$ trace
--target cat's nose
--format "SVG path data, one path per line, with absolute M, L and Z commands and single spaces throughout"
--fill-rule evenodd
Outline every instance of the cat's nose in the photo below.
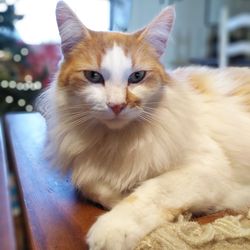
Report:
M 126 107 L 126 103 L 114 104 L 116 103 L 108 103 L 107 105 L 110 107 L 113 112 L 117 115 Z

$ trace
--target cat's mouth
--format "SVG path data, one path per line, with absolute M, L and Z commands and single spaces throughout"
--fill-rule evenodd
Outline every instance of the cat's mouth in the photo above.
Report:
M 111 129 L 119 129 L 123 128 L 132 122 L 132 121 L 137 120 L 138 117 L 140 116 L 141 110 L 137 110 L 132 109 L 134 110 L 125 111 L 118 114 L 115 114 L 111 112 L 104 112 L 100 115 L 98 115 L 96 116 L 97 120 L 103 124 L 107 127 Z
M 120 116 L 116 116 L 109 119 L 106 119 L 106 121 L 116 122 L 119 121 L 126 120 Z
M 120 129 L 127 125 L 129 122 L 129 120 L 127 119 L 125 119 L 120 116 L 116 116 L 108 119 L 103 119 L 102 121 L 108 128 L 113 129 Z

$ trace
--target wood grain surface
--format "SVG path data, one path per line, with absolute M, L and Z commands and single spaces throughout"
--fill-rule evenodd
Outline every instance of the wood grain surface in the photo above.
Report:
M 69 178 L 60 174 L 59 171 L 46 160 L 43 153 L 43 148 L 45 144 L 46 126 L 44 119 L 38 113 L 26 114 L 10 114 L 5 117 L 6 135 L 10 145 L 10 152 L 18 182 L 26 224 L 29 244 L 29 249 L 50 250 L 70 250 L 87 249 L 85 238 L 86 234 L 90 227 L 99 215 L 105 212 L 84 200 L 80 196 L 72 186 Z
M 8 189 L 7 168 L 6 156 L 4 139 L 3 134 L 2 123 L 0 120 L 0 249 L 3 250 L 12 250 L 16 249 L 14 230 L 12 217 L 11 214 L 11 210 L 9 193 Z

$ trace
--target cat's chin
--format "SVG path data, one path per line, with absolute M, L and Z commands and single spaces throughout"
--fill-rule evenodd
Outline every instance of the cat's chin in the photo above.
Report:
M 130 121 L 123 119 L 125 120 L 119 119 L 114 119 L 110 120 L 102 120 L 102 124 L 103 123 L 110 129 L 116 130 L 117 129 L 121 129 L 125 127 L 129 122 Z

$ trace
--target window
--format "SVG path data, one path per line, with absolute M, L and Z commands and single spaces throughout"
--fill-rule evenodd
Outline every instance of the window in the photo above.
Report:
M 59 36 L 56 23 L 55 10 L 57 0 L 42 0 L 38 1 L 30 0 L 20 0 L 16 2 L 16 12 L 19 14 L 23 14 L 24 18 L 16 23 L 16 27 L 17 31 L 21 38 L 25 43 L 34 44 L 44 43 L 49 42 L 59 42 Z M 95 30 L 108 30 L 110 25 L 110 0 L 64 0 L 74 11 L 82 22 L 89 28 Z

